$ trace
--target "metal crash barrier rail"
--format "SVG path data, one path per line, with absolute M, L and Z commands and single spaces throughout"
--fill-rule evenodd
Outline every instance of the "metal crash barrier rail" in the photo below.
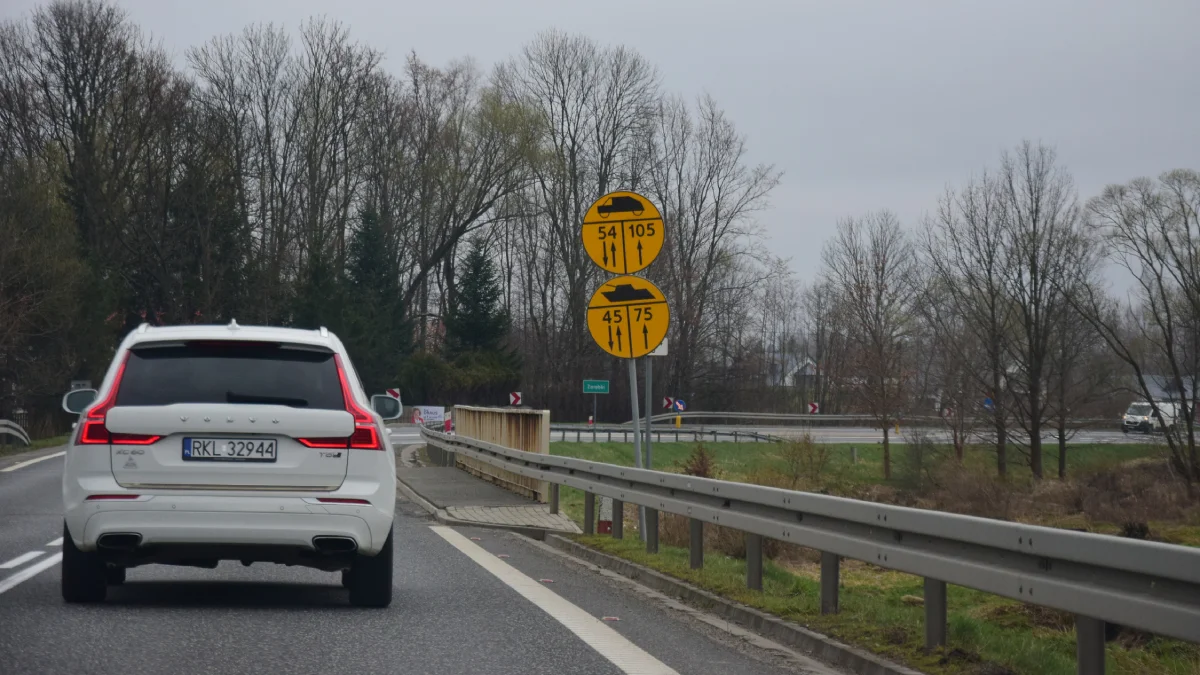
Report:
M 652 428 L 653 442 L 717 441 L 722 439 L 737 442 L 780 442 L 786 439 L 778 436 L 745 429 L 713 429 L 701 427 L 685 428 L 665 428 Z M 585 442 L 617 442 L 630 443 L 634 432 L 630 426 L 612 425 L 598 425 L 592 426 L 565 424 L 550 424 L 551 440 Z
M 928 649 L 947 643 L 946 584 L 953 584 L 1075 614 L 1079 674 L 1103 672 L 1106 622 L 1200 644 L 1200 549 L 861 501 L 824 495 L 626 467 L 560 456 L 531 453 L 424 429 L 421 433 L 428 443 L 550 484 L 550 510 L 557 512 L 559 485 L 585 492 L 585 533 L 594 534 L 595 495 L 613 498 L 613 537 L 623 537 L 623 504 L 630 503 L 647 507 L 646 551 L 658 551 L 658 513 L 665 512 L 691 518 L 691 566 L 703 566 L 703 525 L 723 525 L 746 533 L 747 586 L 761 591 L 763 536 L 821 551 L 821 612 L 837 613 L 840 559 L 849 558 L 925 578 L 925 641 Z

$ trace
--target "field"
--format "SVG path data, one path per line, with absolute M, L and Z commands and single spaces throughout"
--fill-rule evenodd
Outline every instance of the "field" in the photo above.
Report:
M 647 555 L 636 537 L 636 514 L 630 506 L 625 517 L 627 536 L 622 542 L 606 536 L 580 537 L 581 543 L 640 563 L 933 674 L 1066 675 L 1075 672 L 1073 617 L 956 586 L 948 589 L 950 639 L 946 649 L 927 654 L 923 648 L 922 580 L 916 576 L 889 571 L 856 561 L 843 561 L 840 614 L 826 617 L 819 614 L 818 552 L 775 543 L 768 550 L 763 593 L 746 590 L 741 534 L 707 527 L 705 569 L 693 572 L 688 565 L 686 520 L 663 514 L 659 555 Z M 714 477 L 841 495 L 1112 534 L 1131 534 L 1185 545 L 1200 545 L 1200 509 L 1161 484 L 1161 450 L 1152 445 L 1069 446 L 1068 480 L 1047 479 L 1036 484 L 1014 450 L 1008 480 L 995 479 L 994 457 L 981 447 L 968 449 L 961 467 L 947 456 L 947 447 L 924 447 L 921 454 L 893 446 L 893 480 L 883 481 L 881 446 L 859 447 L 854 459 L 848 446 L 704 443 Z M 1127 674 L 1200 674 L 1200 646 L 1124 631 L 1108 644 L 1108 672 Z M 616 443 L 567 443 L 552 443 L 550 452 L 631 466 L 632 445 Z M 696 443 L 657 443 L 653 445 L 654 468 L 676 472 L 695 459 Z M 563 488 L 561 505 L 567 514 L 582 522 L 582 492 Z M 1044 464 L 1052 472 L 1057 465 L 1056 448 L 1049 448 Z

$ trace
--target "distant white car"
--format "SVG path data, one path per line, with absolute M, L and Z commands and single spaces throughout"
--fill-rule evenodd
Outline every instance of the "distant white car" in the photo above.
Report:
M 1139 401 L 1131 404 L 1122 418 L 1122 430 L 1126 433 L 1137 431 L 1148 433 L 1174 428 L 1179 411 L 1179 405 L 1173 402 L 1156 401 L 1155 403 L 1165 423 L 1160 423 L 1158 418 L 1154 413 L 1154 406 L 1149 402 Z
M 63 408 L 81 415 L 67 453 L 63 482 L 65 512 L 61 592 L 67 602 L 103 601 L 108 585 L 123 583 L 126 568 L 155 563 L 213 568 L 222 560 L 300 565 L 342 574 L 352 605 L 383 607 L 391 602 L 393 555 L 392 526 L 396 486 L 394 453 L 383 421 L 400 417 L 399 401 L 387 396 L 367 397 L 341 342 L 324 328 L 316 331 L 236 325 L 224 326 L 139 327 L 122 342 L 98 391 L 77 389 L 64 396 Z

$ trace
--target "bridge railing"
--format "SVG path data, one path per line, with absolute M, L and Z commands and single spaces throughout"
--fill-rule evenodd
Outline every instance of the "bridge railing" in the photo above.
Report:
M 928 649 L 947 643 L 946 584 L 953 584 L 1071 613 L 1076 617 L 1078 673 L 1103 673 L 1106 622 L 1192 642 L 1200 642 L 1200 549 L 1065 530 L 614 465 L 561 456 L 528 453 L 473 439 L 422 430 L 428 444 L 550 484 L 550 510 L 557 512 L 559 485 L 580 489 L 585 495 L 584 533 L 594 533 L 596 495 L 613 498 L 612 537 L 623 537 L 623 503 L 646 506 L 646 550 L 658 551 L 658 521 L 660 511 L 690 518 L 692 567 L 703 566 L 703 528 L 707 523 L 745 532 L 748 587 L 762 589 L 762 544 L 764 536 L 821 551 L 821 612 L 838 613 L 839 568 L 842 557 L 924 577 L 925 641 Z
M 737 442 L 778 442 L 786 440 L 779 436 L 743 429 L 718 429 L 699 427 L 675 428 L 665 427 L 659 428 L 652 427 L 652 441 L 657 442 L 688 442 L 710 441 L 717 442 L 721 440 Z M 617 425 L 550 424 L 550 440 L 585 442 L 631 442 L 634 433 L 631 426 Z
M 849 425 L 877 427 L 877 418 L 868 414 L 846 414 L 842 415 L 820 414 L 747 412 L 732 411 L 686 411 L 662 413 L 651 416 L 652 423 L 673 422 L 677 417 L 683 420 L 716 420 L 760 425 L 765 422 L 814 426 L 836 426 Z M 944 419 L 934 415 L 900 415 L 893 420 L 906 426 L 941 426 L 945 424 Z M 1077 419 L 1069 421 L 1068 428 L 1072 431 L 1085 428 L 1119 428 L 1118 419 Z M 972 426 L 985 429 L 991 424 L 990 419 L 972 419 Z M 624 426 L 632 425 L 632 420 L 620 423 Z

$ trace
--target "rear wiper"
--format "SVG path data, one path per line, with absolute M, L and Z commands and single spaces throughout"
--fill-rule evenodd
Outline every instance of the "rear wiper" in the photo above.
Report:
M 263 396 L 244 394 L 228 391 L 226 391 L 226 398 L 228 403 L 259 404 L 267 404 L 282 405 L 292 407 L 307 407 L 309 402 L 305 399 L 297 398 Z

